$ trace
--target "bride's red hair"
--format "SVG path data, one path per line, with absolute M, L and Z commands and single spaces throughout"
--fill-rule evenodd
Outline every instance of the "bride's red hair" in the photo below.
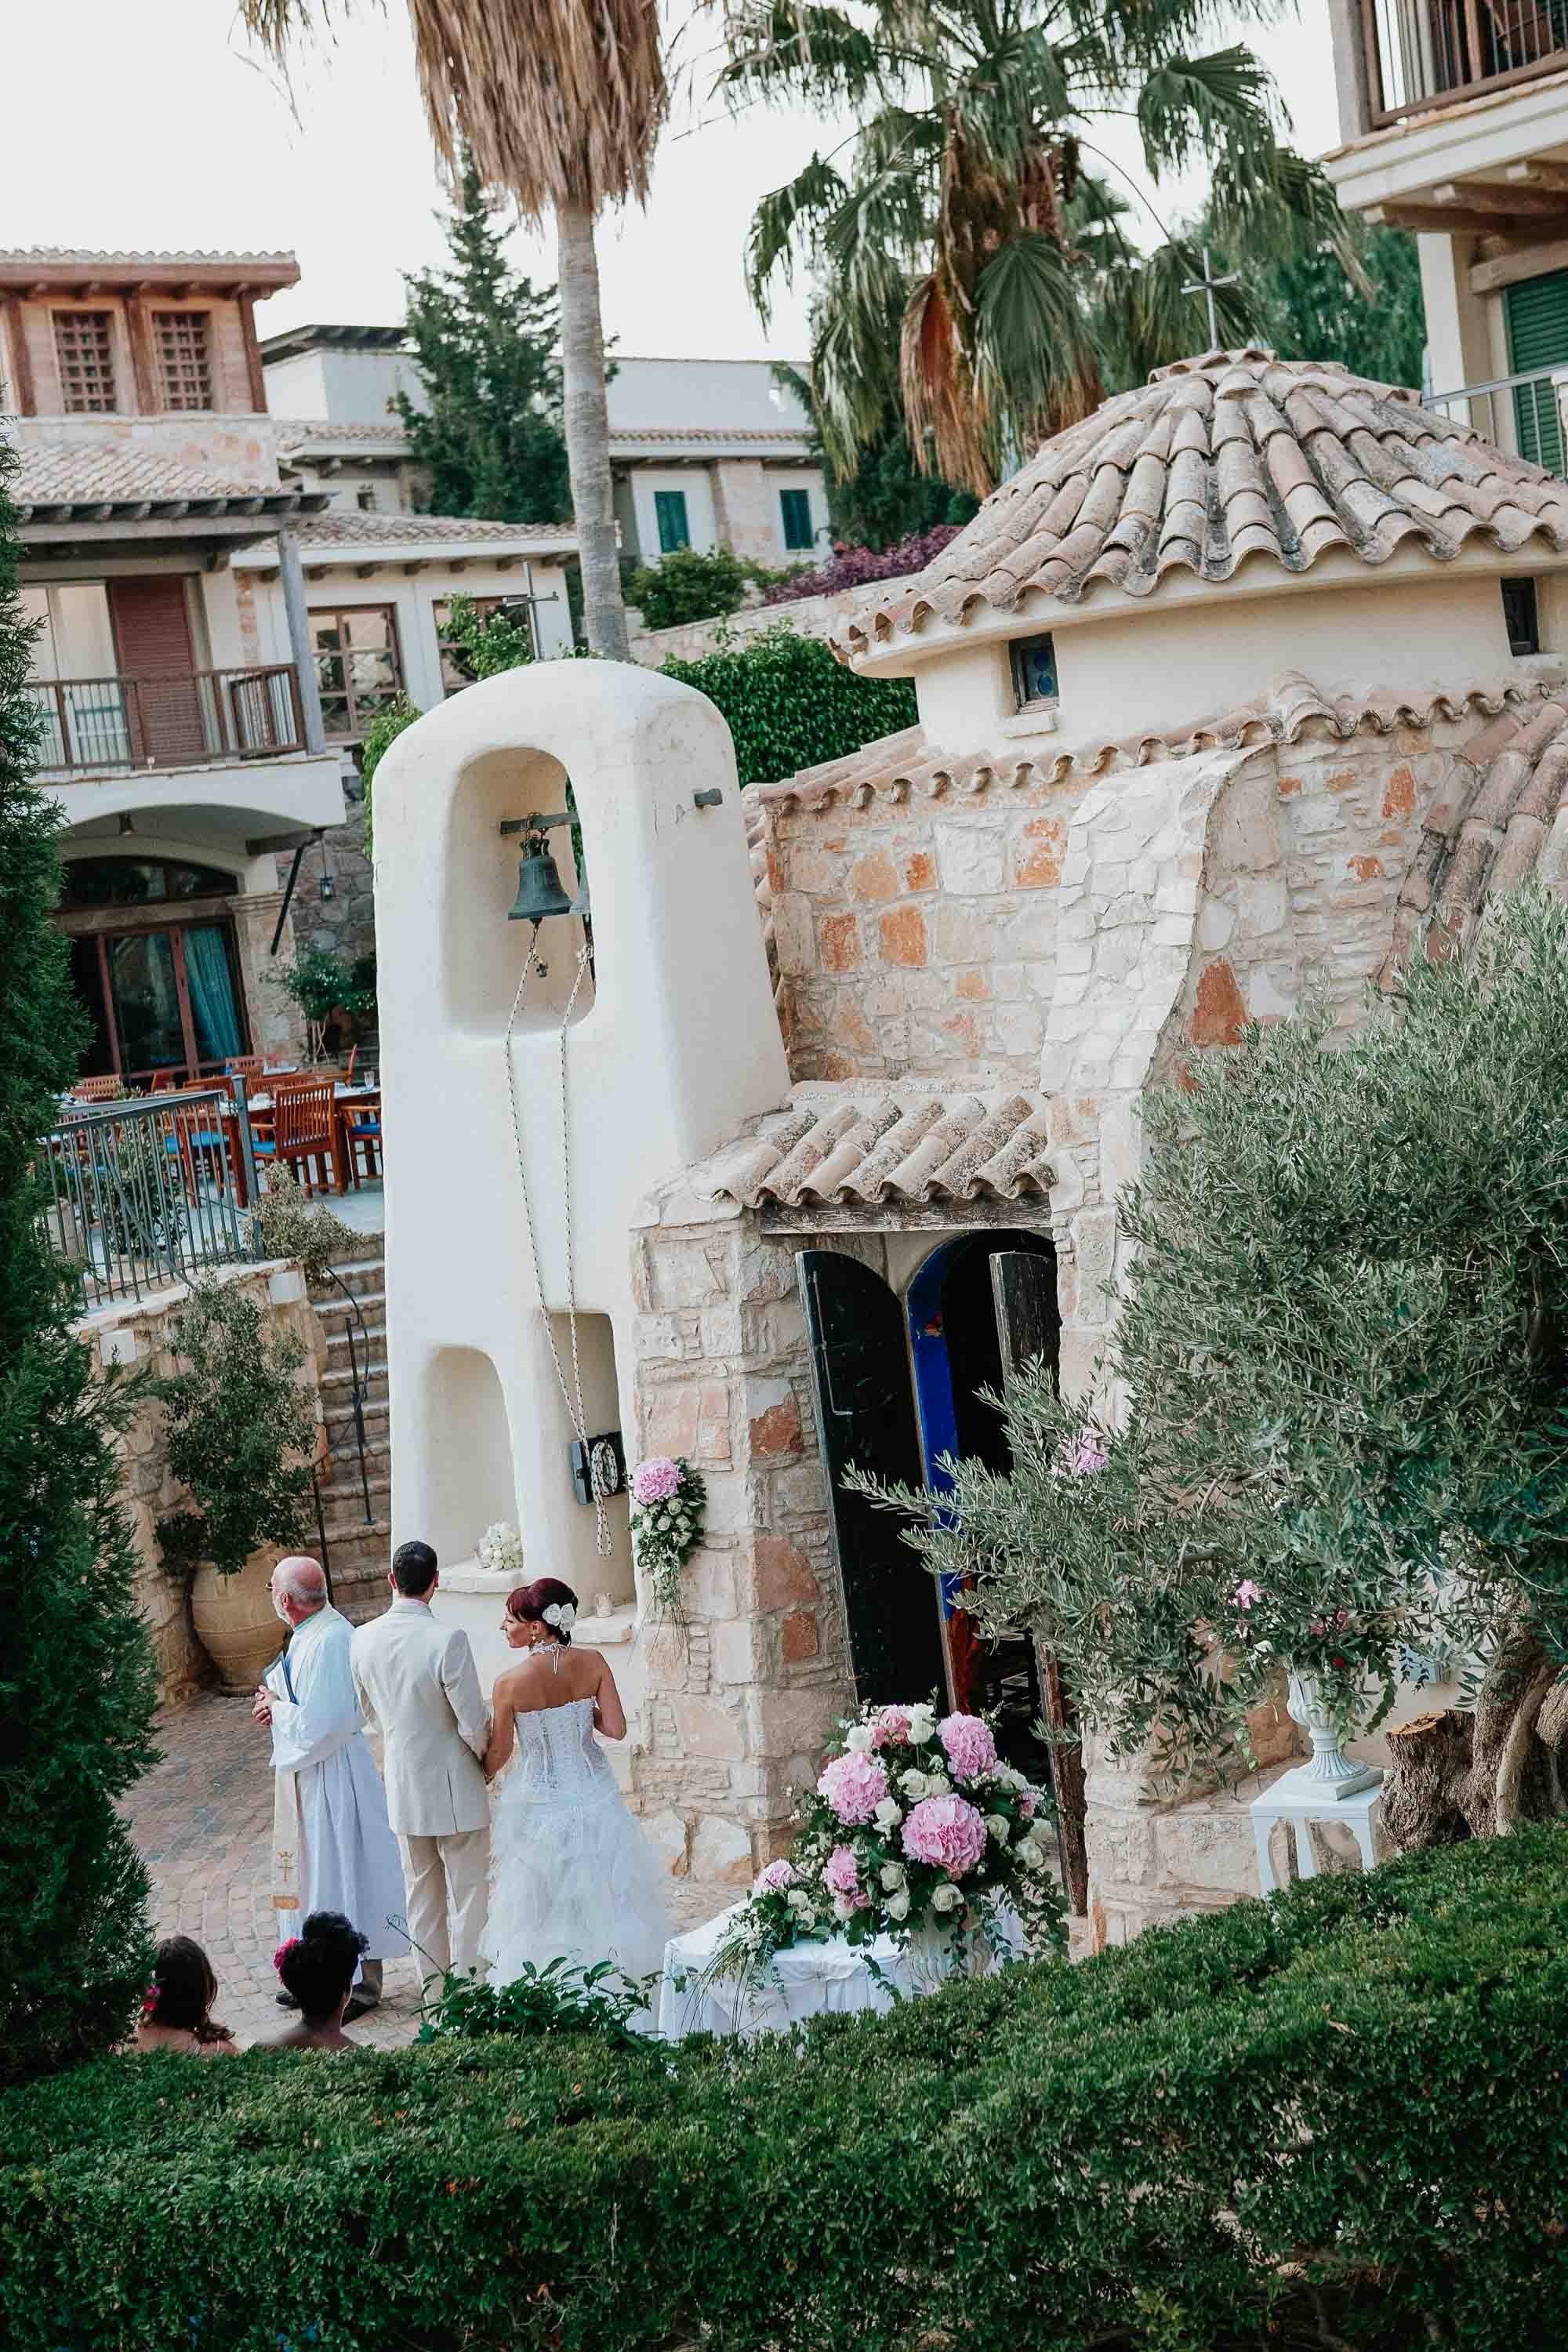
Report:
M 575 1611 L 578 1605 L 576 1593 L 561 1580 L 545 1577 L 516 1589 L 510 1594 L 506 1605 L 509 1615 L 522 1622 L 543 1622 L 546 1610 L 552 1606 L 569 1605 Z M 571 1644 L 570 1628 L 552 1626 L 551 1630 L 564 1646 Z

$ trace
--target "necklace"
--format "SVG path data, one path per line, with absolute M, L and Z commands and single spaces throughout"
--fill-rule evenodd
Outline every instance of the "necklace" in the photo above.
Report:
M 552 1672 L 558 1673 L 559 1664 L 562 1654 L 562 1644 L 546 1637 L 545 1639 L 529 1645 L 529 1654 L 532 1656 L 542 1651 L 550 1651 Z

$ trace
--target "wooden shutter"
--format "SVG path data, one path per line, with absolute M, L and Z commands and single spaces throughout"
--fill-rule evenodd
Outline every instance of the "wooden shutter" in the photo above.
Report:
M 842 1488 L 842 1473 L 850 1465 L 917 1487 L 924 1482 L 900 1302 L 884 1282 L 856 1258 L 808 1249 L 796 1259 L 808 1329 L 818 1429 L 830 1491 L 834 1537 L 845 1601 L 857 1698 L 884 1704 L 943 1695 L 946 1685 L 940 1597 L 936 1581 L 900 1538 L 900 1520 Z
M 1060 1323 L 1055 1256 L 1005 1251 L 991 1258 L 991 1274 L 1005 1383 L 1010 1388 L 1037 1359 L 1054 1366 L 1058 1353 Z M 1081 1746 L 1076 1741 L 1053 1742 L 1050 1754 L 1065 1883 L 1073 1912 L 1086 1917 L 1088 1910 L 1085 1783 Z M 1073 1711 L 1058 1662 L 1041 1652 L 1038 1664 L 1046 1723 L 1054 1733 L 1072 1729 Z
M 1519 373 L 1568 364 L 1568 271 L 1555 271 L 1505 289 L 1510 373 Z M 1519 453 L 1530 461 L 1560 474 L 1563 467 L 1563 441 L 1555 384 L 1545 383 L 1516 387 L 1513 397 Z
M 133 757 L 137 763 L 174 764 L 203 757 L 206 751 L 184 579 L 179 575 L 153 575 L 109 582 L 109 598 L 121 675 L 129 681 L 126 697 Z

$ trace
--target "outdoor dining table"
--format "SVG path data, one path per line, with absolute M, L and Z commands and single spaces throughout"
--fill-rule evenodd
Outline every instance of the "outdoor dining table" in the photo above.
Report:
M 357 1113 L 374 1110 L 379 1115 L 381 1088 L 378 1082 L 336 1087 L 333 1104 L 333 1158 L 337 1179 L 336 1189 L 340 1196 L 347 1192 L 352 1167 L 348 1136 L 348 1122 Z M 274 1129 L 275 1097 L 264 1091 L 247 1096 L 247 1111 L 254 1128 L 260 1129 L 264 1139 L 271 1139 Z M 232 1124 L 237 1159 L 238 1155 L 237 1114 L 224 1115 Z

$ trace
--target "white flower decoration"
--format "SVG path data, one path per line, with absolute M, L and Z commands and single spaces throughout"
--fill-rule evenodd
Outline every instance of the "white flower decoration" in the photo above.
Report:
M 867 1726 L 858 1726 L 851 1728 L 846 1736 L 846 1748 L 847 1752 L 864 1754 L 870 1752 L 873 1743 L 872 1730 Z
M 877 1822 L 880 1827 L 889 1830 L 898 1826 L 903 1819 L 902 1810 L 890 1796 L 882 1800 L 877 1807 L 875 1817 Z
M 921 1770 L 910 1769 L 900 1775 L 900 1784 L 905 1794 L 912 1801 L 918 1801 L 929 1793 L 928 1777 Z
M 910 1906 L 910 1899 L 907 1891 L 899 1891 L 889 1895 L 885 1906 L 888 1916 L 892 1919 L 900 1921 L 908 1916 Z
M 912 1744 L 921 1745 L 931 1739 L 935 1734 L 935 1716 L 929 1706 L 921 1705 L 910 1710 L 910 1738 Z
M 931 1897 L 932 1908 L 941 1913 L 949 1913 L 960 1906 L 964 1899 L 961 1891 L 956 1885 L 949 1883 L 939 1885 L 934 1891 Z
M 984 1817 L 984 1825 L 990 1835 L 1001 1845 L 1006 1845 L 1010 1834 L 1011 1825 L 1006 1818 L 999 1814 L 992 1814 Z
M 568 1632 L 575 1621 L 577 1613 L 574 1605 L 569 1602 L 549 1604 L 542 1612 L 542 1621 L 563 1632 Z
M 896 1863 L 888 1863 L 881 1866 L 879 1874 L 882 1887 L 889 1892 L 894 1892 L 906 1885 L 906 1874 L 902 1866 Z

